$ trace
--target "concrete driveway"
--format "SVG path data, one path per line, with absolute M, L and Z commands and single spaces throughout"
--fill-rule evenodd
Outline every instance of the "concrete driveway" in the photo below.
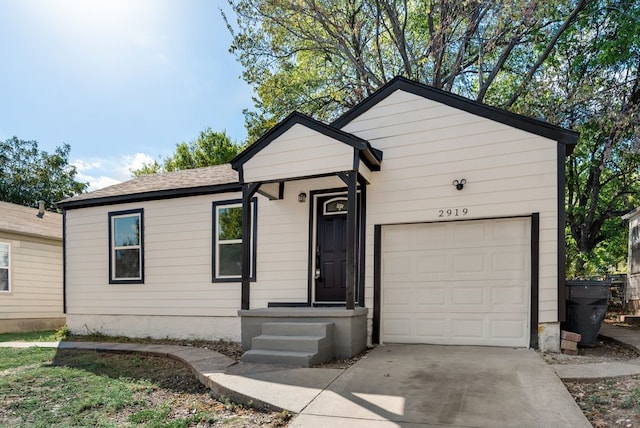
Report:
M 292 423 L 291 427 L 324 427 L 328 426 L 369 427 L 425 426 L 486 427 L 585 427 L 591 426 L 551 368 L 533 350 L 504 348 L 422 345 L 384 345 L 376 348 L 337 378 L 302 410 Z

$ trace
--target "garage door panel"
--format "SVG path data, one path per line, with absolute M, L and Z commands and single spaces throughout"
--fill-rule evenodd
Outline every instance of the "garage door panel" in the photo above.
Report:
M 471 254 L 457 254 L 453 255 L 452 260 L 452 267 L 455 272 L 462 273 L 470 273 L 479 274 L 483 273 L 487 271 L 487 263 L 484 254 L 479 253 Z
M 442 223 L 383 226 L 382 248 L 382 340 L 386 342 L 510 346 L 528 346 L 530 279 L 530 220 L 525 218 Z
M 457 287 L 451 291 L 452 303 L 454 305 L 458 305 L 462 306 L 467 305 L 472 305 L 475 307 L 488 305 L 488 298 L 485 297 L 485 291 L 484 287 L 477 286 L 475 287 Z
M 501 287 L 495 286 L 491 288 L 491 297 L 492 305 L 496 307 L 496 309 L 505 307 L 511 305 L 515 306 L 515 309 L 519 310 L 528 303 L 528 298 L 526 290 L 526 284 L 521 283 L 517 285 Z M 517 312 L 517 310 L 512 311 Z
M 386 269 L 385 273 L 387 277 L 392 278 L 397 278 L 400 276 L 408 276 L 409 272 L 411 271 L 410 266 L 410 260 L 411 259 L 400 253 L 389 253 L 384 256 L 387 260 L 386 265 Z
M 385 322 L 385 331 L 394 342 L 399 343 L 411 343 L 406 341 L 410 341 L 412 336 L 412 331 L 414 323 L 407 316 L 403 317 L 395 317 L 390 315 Z
M 522 222 L 512 222 L 508 223 L 504 222 L 499 225 L 492 225 L 491 230 L 491 240 L 494 242 L 511 242 L 528 239 L 529 231 L 528 223 Z
M 406 242 L 411 242 L 418 245 L 420 247 L 419 243 L 424 242 L 432 242 L 445 241 L 447 238 L 447 231 L 442 229 L 430 228 L 420 228 L 408 232 L 409 237 Z
M 416 344 L 426 340 L 442 340 L 448 336 L 449 328 L 448 324 L 445 320 L 439 319 L 417 319 L 415 325 L 416 334 L 414 335 L 417 339 Z
M 482 316 L 469 316 L 469 314 L 464 314 L 467 315 L 463 317 L 458 313 L 458 317 L 451 319 L 451 331 L 450 338 L 456 342 L 465 343 L 478 341 L 484 339 L 487 335 L 485 322 Z
M 512 272 L 519 277 L 524 269 L 525 270 L 528 263 L 528 260 L 521 255 L 527 253 L 527 248 L 513 246 L 507 250 L 494 252 L 491 256 L 491 272 Z
M 464 224 L 460 223 L 454 228 L 450 228 L 449 235 L 451 244 L 455 248 L 460 246 L 458 244 L 472 245 L 476 246 L 483 243 L 487 240 L 489 232 L 487 230 L 486 225 L 480 225 L 470 223 Z
M 506 341 L 518 341 L 523 334 L 526 334 L 526 324 L 521 320 L 516 319 L 510 320 L 495 320 L 495 319 L 490 322 L 491 334 L 492 337 Z
M 436 252 L 419 252 L 416 254 L 412 255 L 411 259 L 416 268 L 414 271 L 418 274 L 420 279 L 424 278 L 424 274 L 435 275 L 445 274 L 447 271 L 447 266 L 448 262 L 447 257 L 439 254 L 433 254 Z

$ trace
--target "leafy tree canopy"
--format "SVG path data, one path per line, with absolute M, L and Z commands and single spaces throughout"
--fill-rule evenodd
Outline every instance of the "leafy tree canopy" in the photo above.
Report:
M 516 109 L 526 114 L 538 115 L 573 128 L 582 134 L 573 155 L 567 161 L 567 201 L 568 271 L 571 276 L 588 276 L 604 274 L 626 260 L 627 244 L 627 228 L 620 216 L 640 204 L 640 84 L 640 2 L 628 0 L 590 2 L 571 27 L 558 42 L 554 53 L 532 80 L 529 92 L 521 97 Z
M 207 127 L 194 141 L 180 143 L 176 145 L 175 152 L 171 155 L 164 159 L 143 165 L 140 169 L 131 171 L 135 177 L 156 173 L 198 168 L 203 167 L 223 164 L 228 162 L 232 159 L 241 151 L 242 147 L 232 142 L 225 132 L 215 132 Z
M 575 2 L 566 0 L 543 2 L 516 0 L 490 2 L 433 0 L 229 0 L 237 18 L 233 22 L 226 18 L 233 37 L 232 51 L 244 67 L 243 78 L 254 88 L 256 111 L 245 111 L 250 139 L 256 139 L 268 128 L 294 110 L 310 114 L 320 120 L 329 120 L 358 103 L 397 74 L 481 101 L 488 99 L 493 104 L 509 107 L 525 92 L 532 77 L 552 52 L 558 40 L 589 2 L 585 0 Z
M 46 209 L 56 211 L 55 203 L 69 197 L 86 191 L 88 184 L 76 181 L 75 177 L 77 172 L 75 167 L 69 164 L 70 145 L 66 144 L 56 148 L 53 154 L 38 149 L 37 141 L 25 141 L 14 137 L 0 142 L 0 200 L 27 206 L 35 206 L 40 199 L 45 202 Z

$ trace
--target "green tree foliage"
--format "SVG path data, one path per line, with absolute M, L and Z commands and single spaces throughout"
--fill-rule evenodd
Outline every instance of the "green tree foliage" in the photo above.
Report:
M 591 2 L 558 43 L 554 55 L 545 63 L 545 67 L 532 80 L 528 91 L 513 108 L 525 113 L 543 117 L 555 123 L 561 123 L 581 132 L 581 139 L 573 155 L 567 161 L 567 200 L 568 272 L 573 276 L 602 275 L 626 259 L 627 243 L 627 229 L 620 216 L 640 204 L 640 183 L 638 175 L 640 164 L 640 2 L 628 0 Z
M 180 143 L 176 145 L 175 152 L 160 162 L 156 161 L 144 165 L 139 169 L 131 172 L 136 177 L 155 173 L 198 168 L 203 167 L 223 164 L 228 162 L 232 159 L 241 151 L 242 147 L 232 142 L 225 132 L 215 132 L 207 127 L 194 141 Z
M 27 206 L 35 206 L 39 200 L 45 201 L 45 207 L 49 210 L 56 210 L 55 203 L 69 197 L 86 191 L 88 184 L 76 181 L 75 177 L 77 172 L 75 167 L 69 164 L 70 145 L 66 144 L 56 148 L 53 154 L 38 149 L 37 141 L 25 141 L 14 137 L 0 142 L 0 200 Z
M 254 88 L 256 111 L 245 111 L 250 140 L 258 137 L 268 128 L 294 110 L 310 114 L 321 120 L 329 120 L 358 103 L 397 74 L 481 101 L 487 97 L 504 105 L 512 105 L 525 90 L 529 81 L 552 51 L 557 41 L 585 7 L 586 1 L 533 2 L 521 0 L 494 2 L 430 0 L 230 0 L 237 17 L 235 22 L 226 19 L 233 36 L 232 50 L 244 67 L 243 78 Z M 496 83 L 500 83 L 502 99 L 492 92 Z M 510 91 L 505 92 L 506 82 L 510 83 Z
M 244 67 L 243 77 L 255 90 L 255 111 L 244 111 L 251 141 L 295 109 L 327 122 L 359 102 L 397 74 L 489 104 L 574 129 L 582 133 L 575 155 L 567 162 L 567 235 L 570 273 L 583 276 L 601 271 L 625 258 L 625 227 L 618 216 L 639 203 L 638 172 L 638 68 L 640 64 L 640 10 L 638 0 L 558 0 L 543 2 L 512 0 L 491 2 L 434 0 L 229 0 L 236 15 L 234 20 L 226 19 L 233 38 L 231 49 Z

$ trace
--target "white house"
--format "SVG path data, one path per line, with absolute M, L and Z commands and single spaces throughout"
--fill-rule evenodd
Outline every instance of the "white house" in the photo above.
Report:
M 330 125 L 295 112 L 289 116 L 227 165 L 143 177 L 64 200 L 66 320 L 72 332 L 96 332 L 134 336 L 242 339 L 247 350 L 271 321 L 314 321 L 333 325 L 336 356 L 357 353 L 368 343 L 423 343 L 558 348 L 559 323 L 564 320 L 564 161 L 577 141 L 577 133 L 495 108 L 398 77 Z
M 0 333 L 9 332 L 32 331 L 57 328 L 65 324 L 65 317 L 63 311 L 63 275 L 62 217 L 60 214 L 0 201 Z

